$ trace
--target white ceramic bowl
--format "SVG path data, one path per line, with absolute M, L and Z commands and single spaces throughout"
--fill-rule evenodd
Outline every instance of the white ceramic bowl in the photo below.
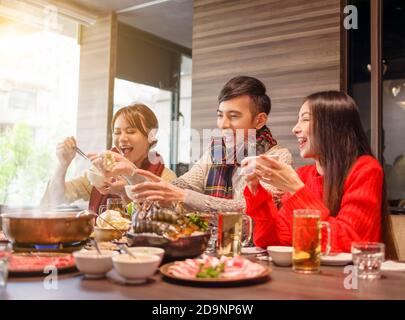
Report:
M 91 184 L 92 185 L 97 188 L 102 188 L 105 184 L 104 182 L 105 178 L 103 174 L 93 167 L 91 167 L 86 171 L 87 177 Z
M 242 168 L 241 169 L 240 174 L 243 175 L 249 175 L 253 173 L 256 168 L 256 164 L 259 163 L 259 164 L 263 164 L 263 160 L 260 159 L 259 156 L 250 156 L 244 158 L 243 161 L 248 163 Z M 277 155 L 266 155 L 267 158 L 273 159 L 278 161 L 279 160 L 279 156 Z
M 161 248 L 155 247 L 131 247 L 127 249 L 132 253 L 137 254 L 144 254 L 155 255 L 159 256 L 160 260 L 159 265 L 162 261 L 164 256 L 165 250 Z
M 267 249 L 269 255 L 274 263 L 279 266 L 291 266 L 292 264 L 292 258 L 293 248 L 288 246 L 268 246 Z
M 114 268 L 119 275 L 127 279 L 134 280 L 142 280 L 147 278 L 153 275 L 156 271 L 160 263 L 160 257 L 156 255 L 134 253 L 136 259 L 131 257 L 127 254 L 123 254 L 117 255 L 112 258 Z
M 101 250 L 101 255 L 95 250 L 81 250 L 73 253 L 73 258 L 74 256 L 76 266 L 79 270 L 81 272 L 90 277 L 102 277 L 109 271 L 113 268 L 112 256 L 118 255 L 118 252 L 110 250 Z
M 120 239 L 122 238 L 124 234 L 127 230 L 120 230 L 109 228 L 94 227 L 94 237 L 97 242 L 102 242 Z

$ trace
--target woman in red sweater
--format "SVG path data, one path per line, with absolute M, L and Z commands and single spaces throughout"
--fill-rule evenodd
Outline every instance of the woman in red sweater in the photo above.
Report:
M 379 163 L 373 156 L 361 123 L 357 105 L 351 97 L 342 92 L 329 91 L 312 94 L 306 98 L 299 112 L 298 122 L 292 130 L 298 140 L 301 158 L 311 158 L 315 160 L 315 164 L 302 167 L 296 171 L 290 166 L 261 155 L 253 175 L 248 176 L 248 186 L 244 191 L 247 207 L 247 214 L 251 216 L 255 222 L 254 241 L 257 246 L 281 245 L 290 246 L 292 241 L 293 209 L 318 209 L 321 213 L 321 220 L 329 222 L 331 227 L 331 252 L 350 252 L 352 241 L 380 241 L 382 213 L 383 171 Z M 272 197 L 261 185 L 259 181 L 268 183 L 286 192 L 279 210 L 274 203 Z M 326 246 L 326 237 L 322 236 L 322 248 Z M 243 167 L 249 163 L 242 162 Z

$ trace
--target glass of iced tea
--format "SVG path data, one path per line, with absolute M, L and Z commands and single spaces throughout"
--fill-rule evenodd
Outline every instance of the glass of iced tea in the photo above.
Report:
M 218 212 L 217 239 L 217 255 L 231 256 L 240 255 L 242 246 L 245 243 L 249 243 L 252 235 L 252 221 L 250 217 L 240 212 Z M 247 228 L 244 228 L 244 220 L 246 222 Z
M 298 210 L 294 210 L 293 231 L 293 270 L 300 273 L 314 273 L 319 272 L 320 266 L 321 249 L 321 228 L 326 226 L 327 232 L 327 243 L 325 255 L 328 255 L 330 251 L 331 231 L 329 223 L 320 221 L 321 215 L 320 210 L 306 209 L 302 209 Z

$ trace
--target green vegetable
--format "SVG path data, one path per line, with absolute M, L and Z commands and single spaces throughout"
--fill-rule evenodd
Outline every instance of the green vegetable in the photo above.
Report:
M 198 278 L 219 278 L 222 273 L 223 273 L 225 269 L 225 265 L 223 262 L 215 267 L 209 266 L 211 267 L 204 267 L 203 263 L 202 265 L 201 263 L 199 271 L 196 276 Z
M 130 202 L 127 206 L 127 213 L 129 216 L 132 221 L 132 216 L 134 213 L 136 209 L 136 206 L 134 202 Z
M 209 226 L 208 227 L 208 222 L 203 219 L 200 215 L 196 214 L 193 213 L 193 214 L 188 215 L 188 218 L 190 222 L 194 224 L 198 227 L 199 227 L 201 231 L 207 231 Z

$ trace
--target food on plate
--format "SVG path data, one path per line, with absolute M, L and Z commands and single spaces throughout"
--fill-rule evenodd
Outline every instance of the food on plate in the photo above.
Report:
M 220 258 L 204 255 L 199 258 L 193 259 L 187 259 L 184 261 L 177 261 L 172 265 L 168 269 L 169 274 L 179 278 L 193 279 L 200 278 L 208 278 L 233 279 L 252 278 L 261 274 L 267 269 L 263 266 L 253 262 L 240 256 L 230 257 L 221 256 Z
M 130 228 L 131 222 L 130 220 L 123 217 L 119 211 L 111 210 L 107 210 L 100 214 L 96 221 L 96 226 L 101 228 L 110 229 L 127 230 Z
M 16 254 L 12 254 L 12 255 L 9 261 L 8 268 L 9 272 L 44 272 L 45 267 L 52 266 L 56 267 L 58 269 L 73 268 L 75 264 L 73 256 L 70 254 L 48 253 L 20 253 Z
M 153 202 L 146 202 L 137 208 L 133 215 L 131 230 L 132 233 L 154 233 L 165 237 L 172 240 L 176 240 L 180 237 L 201 234 L 208 230 L 208 223 L 202 216 L 197 213 L 185 213 L 183 208 L 176 206 L 172 208 L 164 208 Z
M 191 213 L 186 216 L 189 218 L 190 222 L 199 227 L 201 231 L 207 231 L 209 227 L 209 224 L 207 220 L 206 220 L 200 215 L 196 213 Z

